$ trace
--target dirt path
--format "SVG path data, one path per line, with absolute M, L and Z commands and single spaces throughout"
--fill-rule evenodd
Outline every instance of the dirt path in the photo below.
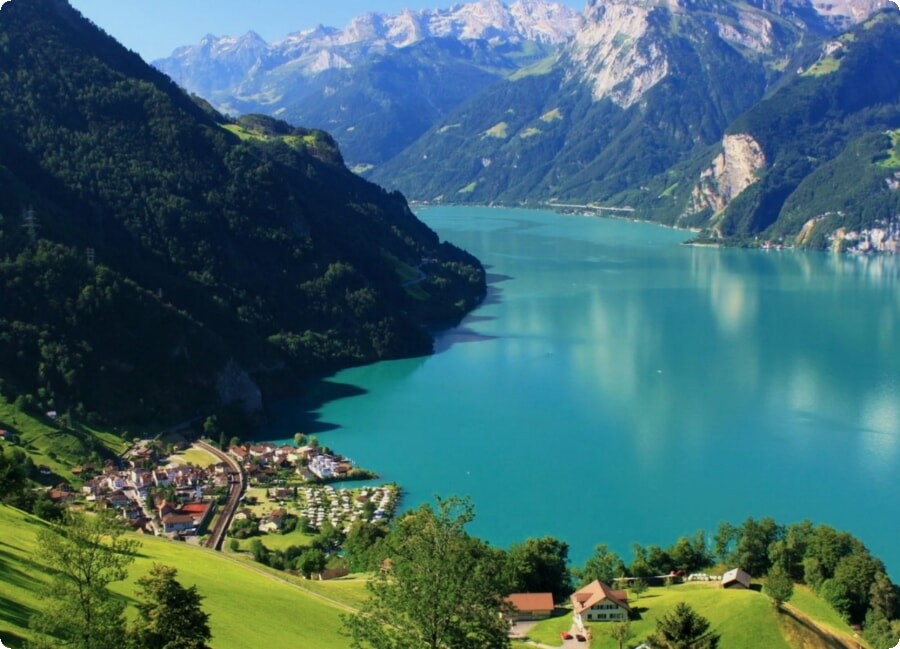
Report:
M 785 623 L 789 625 L 795 625 L 795 629 L 790 629 L 788 633 L 792 644 L 798 649 L 865 649 L 865 645 L 859 640 L 847 634 L 837 632 L 813 620 L 805 614 L 789 604 L 785 604 L 782 608 L 782 614 L 786 618 Z

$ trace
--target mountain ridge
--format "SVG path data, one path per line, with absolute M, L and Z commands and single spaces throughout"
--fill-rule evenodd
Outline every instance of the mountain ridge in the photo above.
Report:
M 375 360 L 429 352 L 432 343 L 423 326 L 455 321 L 484 296 L 484 274 L 475 258 L 443 242 L 413 215 L 401 194 L 387 192 L 347 171 L 333 138 L 320 131 L 297 128 L 264 116 L 231 121 L 199 102 L 82 17 L 64 0 L 11 0 L 0 14 L 0 176 L 5 190 L 0 197 L 0 360 L 0 387 L 7 396 L 26 395 L 28 406 L 117 420 L 172 420 L 215 405 L 223 393 L 254 398 L 251 377 L 281 387 L 300 377 Z M 406 284 L 426 260 L 425 279 L 411 288 Z
M 367 13 L 357 17 L 343 29 L 320 26 L 292 33 L 269 44 L 251 32 L 239 38 L 206 36 L 199 44 L 179 48 L 169 57 L 153 63 L 187 89 L 206 98 L 219 109 L 232 114 L 261 112 L 296 123 L 326 129 L 335 134 L 349 162 L 361 167 L 380 164 L 423 133 L 427 127 L 465 99 L 520 68 L 551 55 L 573 33 L 580 19 L 577 13 L 566 6 L 543 0 L 526 0 L 507 5 L 497 0 L 483 0 L 446 9 L 407 10 L 396 15 Z

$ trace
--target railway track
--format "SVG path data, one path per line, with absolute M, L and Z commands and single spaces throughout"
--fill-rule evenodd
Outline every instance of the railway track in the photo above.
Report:
M 225 504 L 216 519 L 205 546 L 215 550 L 221 550 L 225 535 L 228 529 L 239 504 L 241 498 L 247 486 L 247 478 L 239 464 L 231 457 L 219 449 L 203 441 L 197 441 L 197 445 L 204 450 L 214 455 L 228 466 L 229 493 Z

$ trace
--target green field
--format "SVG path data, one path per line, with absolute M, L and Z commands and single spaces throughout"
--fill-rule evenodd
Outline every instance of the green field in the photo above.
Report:
M 249 647 L 264 647 L 268 649 L 334 649 L 347 647 L 349 643 L 340 633 L 342 608 L 284 579 L 218 553 L 183 544 L 141 536 L 141 549 L 137 560 L 130 569 L 129 580 L 116 585 L 115 591 L 130 599 L 135 591 L 135 580 L 146 574 L 155 561 L 178 567 L 178 579 L 186 585 L 195 585 L 204 597 L 203 607 L 210 615 L 214 649 L 245 649 Z M 45 568 L 35 561 L 36 532 L 43 523 L 17 510 L 0 505 L 0 638 L 12 649 L 23 646 L 29 616 L 39 609 L 38 590 L 46 581 Z M 360 586 L 355 582 L 347 591 Z
M 630 602 L 641 618 L 632 621 L 631 627 L 633 635 L 627 646 L 637 646 L 654 630 L 656 620 L 673 609 L 677 603 L 684 601 L 709 620 L 713 630 L 721 635 L 720 646 L 730 649 L 791 649 L 792 645 L 785 636 L 797 637 L 791 631 L 791 622 L 775 610 L 767 596 L 757 591 L 723 590 L 712 584 L 685 584 L 666 588 L 652 588 L 638 600 Z M 833 610 L 807 589 L 798 586 L 796 606 L 817 622 L 838 632 L 850 634 L 850 630 Z M 528 639 L 552 646 L 561 646 L 560 631 L 568 630 L 571 624 L 571 612 L 567 610 L 564 615 L 540 622 L 529 632 Z M 614 649 L 618 646 L 607 633 L 608 625 L 597 623 L 592 625 L 593 640 L 592 649 Z
M 63 429 L 47 418 L 24 413 L 17 410 L 14 405 L 0 397 L 0 428 L 15 433 L 17 440 L 15 444 L 1 443 L 5 449 L 18 448 L 27 453 L 37 466 L 46 465 L 57 475 L 67 479 L 72 479 L 71 468 L 85 459 L 95 450 L 100 454 L 121 454 L 127 447 L 127 442 L 113 433 L 97 430 L 75 422 L 72 429 Z
M 192 447 L 184 451 L 177 453 L 169 458 L 170 462 L 179 465 L 191 465 L 198 467 L 205 468 L 217 464 L 219 460 L 213 455 L 207 451 L 196 447 Z

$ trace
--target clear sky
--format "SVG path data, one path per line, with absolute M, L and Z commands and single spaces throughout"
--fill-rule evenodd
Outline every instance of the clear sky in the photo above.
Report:
M 252 29 L 271 42 L 289 33 L 320 25 L 343 27 L 355 16 L 367 11 L 394 14 L 405 8 L 415 9 L 445 7 L 457 4 L 461 0 L 69 0 L 79 11 L 126 46 L 142 55 L 148 61 L 167 56 L 178 46 L 195 43 L 207 34 L 238 36 Z M 557 0 L 578 10 L 583 8 L 586 0 Z

